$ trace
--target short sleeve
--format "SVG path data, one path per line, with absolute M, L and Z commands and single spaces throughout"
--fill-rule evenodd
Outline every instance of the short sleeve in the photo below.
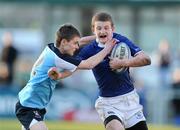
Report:
M 142 51 L 140 47 L 139 47 L 131 41 L 126 37 L 119 34 L 116 34 L 115 32 L 114 37 L 120 41 L 121 42 L 122 42 L 126 43 L 129 47 L 131 52 L 131 56 L 135 56 L 138 52 Z

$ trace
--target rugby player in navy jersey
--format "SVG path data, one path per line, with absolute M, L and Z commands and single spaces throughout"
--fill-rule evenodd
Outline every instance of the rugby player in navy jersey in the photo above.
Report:
M 50 101 L 55 86 L 58 81 L 53 79 L 47 76 L 52 74 L 50 70 L 49 74 L 48 72 L 52 67 L 57 67 L 62 73 L 58 75 L 57 79 L 65 78 L 73 73 L 77 69 L 91 69 L 103 60 L 105 56 L 109 54 L 117 41 L 114 39 L 107 41 L 106 47 L 101 51 L 95 55 L 85 60 L 81 60 L 73 58 L 75 51 L 79 49 L 79 40 L 81 44 L 85 44 L 95 37 L 93 36 L 85 37 L 80 39 L 80 34 L 78 30 L 74 26 L 69 24 L 65 24 L 60 27 L 56 34 L 56 40 L 55 44 L 51 43 L 47 45 L 33 66 L 30 77 L 30 79 L 24 88 L 18 93 L 19 100 L 16 105 L 16 115 L 18 119 L 22 125 L 22 130 L 46 130 L 48 129 L 46 125 L 43 120 L 46 112 L 45 108 Z
M 132 58 L 126 59 L 121 60 L 117 58 L 109 59 L 109 56 L 106 56 L 103 61 L 93 68 L 92 70 L 99 87 L 99 97 L 96 101 L 95 107 L 99 115 L 104 123 L 106 130 L 148 130 L 146 120 L 142 111 L 143 107 L 139 103 L 139 98 L 134 87 L 129 73 L 129 69 L 128 69 L 120 74 L 115 73 L 113 70 L 123 67 L 138 67 L 147 65 L 151 64 L 150 57 L 144 53 L 141 49 L 126 37 L 114 32 L 115 29 L 111 15 L 107 13 L 102 12 L 94 15 L 92 19 L 92 30 L 96 37 L 96 40 L 92 41 L 91 43 L 87 45 L 79 52 L 78 56 L 82 61 L 96 54 L 102 50 L 105 46 L 107 41 L 113 38 L 117 39 L 119 42 L 123 42 L 129 46 L 131 53 Z

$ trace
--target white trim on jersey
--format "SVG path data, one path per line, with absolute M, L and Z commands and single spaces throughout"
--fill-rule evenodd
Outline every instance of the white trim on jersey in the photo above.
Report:
M 143 50 L 139 51 L 138 52 L 134 54 L 134 56 L 138 55 L 141 51 L 142 52 L 142 51 Z
M 59 68 L 68 70 L 72 72 L 74 72 L 76 70 L 77 66 L 75 66 L 75 65 L 64 60 L 60 58 L 56 55 L 55 56 L 55 65 Z
M 74 57 L 66 55 L 60 54 L 62 53 L 58 50 L 59 49 L 55 47 L 53 43 L 49 43 L 51 44 L 48 44 L 48 50 L 52 53 L 54 54 L 54 60 L 55 66 L 62 70 L 67 70 L 71 72 L 74 72 L 79 64 L 80 64 L 81 60 L 75 59 Z

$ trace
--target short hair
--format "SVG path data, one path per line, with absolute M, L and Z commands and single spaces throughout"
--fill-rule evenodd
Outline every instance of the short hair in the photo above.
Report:
M 56 33 L 56 47 L 59 47 L 62 40 L 63 39 L 67 39 L 65 40 L 69 41 L 75 37 L 76 36 L 80 37 L 80 32 L 71 24 L 63 24 L 63 26 L 62 24 Z
M 105 12 L 99 12 L 101 13 L 97 13 L 92 17 L 91 26 L 93 29 L 94 27 L 94 25 L 96 21 L 100 21 L 104 22 L 109 21 L 111 24 L 111 26 L 115 26 L 114 25 L 111 15 Z

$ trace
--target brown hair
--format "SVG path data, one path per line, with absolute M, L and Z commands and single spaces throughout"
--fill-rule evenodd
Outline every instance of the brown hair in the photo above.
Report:
M 114 25 L 111 15 L 105 12 L 99 12 L 101 13 L 97 13 L 92 17 L 91 26 L 92 30 L 93 30 L 95 22 L 98 21 L 103 21 L 101 22 L 109 21 L 110 22 L 112 27 L 114 26 Z
M 62 40 L 63 39 L 67 39 L 65 40 L 69 41 L 75 37 L 76 36 L 80 37 L 80 34 L 78 30 L 71 24 L 65 24 L 61 26 L 56 33 L 56 47 L 59 47 Z

